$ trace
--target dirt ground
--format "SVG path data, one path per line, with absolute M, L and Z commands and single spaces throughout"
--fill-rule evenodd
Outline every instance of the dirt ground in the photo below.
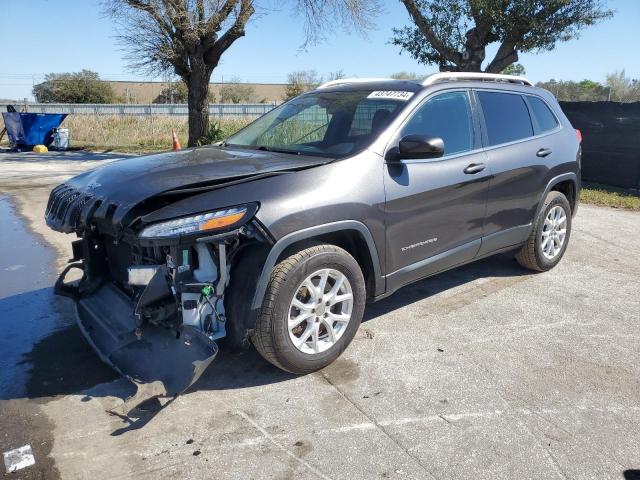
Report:
M 77 153 L 44 155 L 0 153 L 0 325 L 0 447 L 3 452 L 30 443 L 37 464 L 5 477 L 25 479 L 181 478 L 250 479 L 481 479 L 512 478 L 640 479 L 640 299 L 637 292 L 640 273 L 640 213 L 581 205 L 566 256 L 554 271 L 536 275 L 520 268 L 510 256 L 498 256 L 421 281 L 366 309 L 364 322 L 353 343 L 339 360 L 321 372 L 305 376 L 288 375 L 265 362 L 253 349 L 238 356 L 223 347 L 216 361 L 189 391 L 168 404 L 151 403 L 128 418 L 106 413 L 134 391 L 130 384 L 101 363 L 75 327 L 70 301 L 52 296 L 51 286 L 69 254 L 70 237 L 46 229 L 43 216 L 49 189 L 71 175 L 119 157 Z

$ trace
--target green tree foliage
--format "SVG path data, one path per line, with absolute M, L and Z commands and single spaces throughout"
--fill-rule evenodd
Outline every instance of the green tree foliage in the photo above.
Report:
M 553 93 L 559 101 L 608 101 L 629 102 L 640 101 L 640 81 L 628 78 L 624 70 L 607 75 L 607 80 L 605 84 L 586 79 L 579 82 L 551 80 L 547 82 L 539 82 L 536 86 L 546 89 Z
M 514 63 L 506 67 L 501 73 L 507 75 L 523 76 L 526 75 L 526 71 L 524 66 L 522 64 L 518 63 Z
M 116 101 L 116 97 L 110 84 L 100 80 L 98 73 L 87 70 L 82 70 L 81 72 L 67 73 L 51 73 L 46 75 L 44 82 L 34 86 L 33 93 L 38 102 L 47 103 L 112 103 Z
M 599 83 L 589 80 L 584 80 L 580 82 L 551 80 L 547 82 L 540 82 L 535 85 L 547 90 L 554 94 L 559 101 L 606 101 L 608 98 L 608 89 Z
M 235 104 L 244 103 L 251 103 L 256 101 L 256 94 L 255 89 L 251 86 L 243 83 L 237 78 L 232 78 L 231 82 L 222 86 L 220 90 L 220 103 L 231 103 Z
M 304 70 L 290 73 L 288 76 L 287 83 L 285 87 L 285 93 L 283 98 L 285 101 L 295 97 L 301 94 L 314 89 L 322 83 L 322 79 L 315 70 Z
M 477 72 L 482 71 L 488 44 L 499 43 L 496 55 L 484 68 L 485 72 L 498 73 L 517 61 L 520 52 L 537 52 L 553 50 L 557 43 L 576 38 L 581 30 L 611 16 L 613 12 L 603 7 L 603 0 L 400 0 L 406 8 L 413 22 L 412 26 L 394 29 L 392 43 L 400 47 L 421 63 L 438 65 L 441 71 L 464 71 Z

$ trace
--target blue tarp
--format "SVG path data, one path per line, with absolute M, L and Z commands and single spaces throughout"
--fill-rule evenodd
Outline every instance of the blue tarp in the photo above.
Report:
M 28 147 L 40 144 L 48 146 L 53 142 L 53 129 L 59 127 L 68 114 L 50 114 L 7 112 L 3 112 L 2 114 L 10 143 L 14 146 L 23 146 Z

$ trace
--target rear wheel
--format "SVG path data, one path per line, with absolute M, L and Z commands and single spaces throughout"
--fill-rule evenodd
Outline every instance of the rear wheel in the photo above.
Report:
M 346 348 L 354 337 L 363 316 L 366 295 L 364 279 L 358 263 L 348 252 L 336 246 L 323 244 L 310 247 L 292 255 L 280 262 L 273 270 L 259 317 L 252 335 L 252 340 L 257 349 L 265 359 L 282 369 L 293 373 L 304 374 L 320 369 L 334 361 Z
M 539 214 L 534 223 L 532 231 L 525 244 L 516 255 L 517 261 L 524 267 L 538 271 L 547 271 L 559 263 L 567 248 L 571 230 L 571 207 L 566 197 L 561 192 L 551 191 L 546 197 Z

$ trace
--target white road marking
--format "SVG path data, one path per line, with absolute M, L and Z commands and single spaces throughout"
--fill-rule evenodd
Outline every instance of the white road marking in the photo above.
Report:
M 13 265 L 8 267 L 7 267 L 3 270 L 8 271 L 15 271 L 24 268 L 24 265 Z
M 7 473 L 11 473 L 24 468 L 31 466 L 35 464 L 35 459 L 30 445 L 26 445 L 10 451 L 8 451 L 3 453 L 4 461 Z
M 236 410 L 237 413 L 257 430 L 261 433 L 263 437 L 286 454 L 307 468 L 318 477 L 324 480 L 332 480 L 332 479 L 316 468 L 292 452 L 277 440 L 262 427 L 248 416 L 243 410 Z

